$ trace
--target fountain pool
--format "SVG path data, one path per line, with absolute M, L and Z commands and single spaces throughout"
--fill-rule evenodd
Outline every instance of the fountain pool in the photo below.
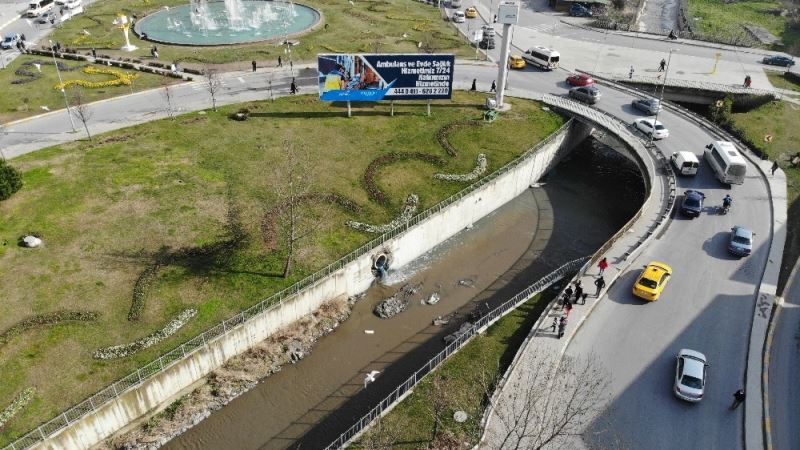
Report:
M 320 13 L 313 8 L 287 1 L 257 0 L 232 0 L 216 1 L 194 0 L 189 4 L 165 9 L 149 15 L 137 22 L 134 29 L 140 36 L 145 33 L 148 40 L 170 44 L 208 46 L 255 42 L 278 38 L 298 33 L 313 27 L 320 19 Z

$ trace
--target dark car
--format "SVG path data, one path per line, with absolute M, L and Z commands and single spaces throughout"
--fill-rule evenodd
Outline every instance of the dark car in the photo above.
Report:
M 489 36 L 484 36 L 484 38 L 480 41 L 479 46 L 482 49 L 494 49 L 496 44 L 495 45 L 495 40 L 493 37 Z
M 728 251 L 732 254 L 738 256 L 747 256 L 751 254 L 753 242 L 754 232 L 746 228 L 739 226 L 734 226 L 731 231 L 728 247 Z
M 589 8 L 577 3 L 573 3 L 569 11 L 569 16 L 580 17 L 592 17 L 592 12 Z
M 600 90 L 594 86 L 582 86 L 570 89 L 569 96 L 576 99 L 590 104 L 594 104 L 600 99 L 601 95 Z
M 680 212 L 687 217 L 697 217 L 702 213 L 703 203 L 705 196 L 702 192 L 694 190 L 687 190 L 685 192 L 683 201 L 681 205 Z
M 637 109 L 641 110 L 649 115 L 654 115 L 658 113 L 662 108 L 659 99 L 653 98 L 647 98 L 643 99 L 637 99 L 632 101 L 632 106 Z
M 778 55 L 771 56 L 765 56 L 762 61 L 763 64 L 773 65 L 777 66 L 790 67 L 794 65 L 795 61 L 791 58 L 786 56 Z

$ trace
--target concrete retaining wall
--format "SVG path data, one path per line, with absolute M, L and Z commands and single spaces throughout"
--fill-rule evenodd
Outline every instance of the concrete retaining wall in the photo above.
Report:
M 549 143 L 515 167 L 402 234 L 384 244 L 381 250 L 366 254 L 276 307 L 268 310 L 208 343 L 137 387 L 133 388 L 99 408 L 95 413 L 86 416 L 38 444 L 36 448 L 59 449 L 85 449 L 107 438 L 131 422 L 155 409 L 235 356 L 268 337 L 277 330 L 312 312 L 327 300 L 357 294 L 367 289 L 374 280 L 371 268 L 374 256 L 382 252 L 391 253 L 392 267 L 400 267 L 412 261 L 442 242 L 489 214 L 527 189 L 529 185 L 542 177 L 592 131 L 590 127 L 574 120 Z

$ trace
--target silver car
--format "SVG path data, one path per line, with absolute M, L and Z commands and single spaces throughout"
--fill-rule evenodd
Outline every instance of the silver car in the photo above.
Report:
M 728 251 L 732 254 L 738 256 L 748 256 L 752 253 L 753 238 L 755 234 L 752 230 L 739 226 L 734 226 L 731 231 L 728 247 Z
M 688 349 L 681 349 L 677 355 L 676 372 L 673 390 L 674 394 L 680 399 L 691 402 L 699 402 L 703 398 L 706 379 L 706 370 L 708 366 L 706 357 L 702 353 Z
M 600 98 L 601 94 L 599 89 L 593 86 L 581 86 L 572 88 L 569 92 L 569 96 L 578 100 L 585 102 L 589 104 L 593 104 L 597 102 Z

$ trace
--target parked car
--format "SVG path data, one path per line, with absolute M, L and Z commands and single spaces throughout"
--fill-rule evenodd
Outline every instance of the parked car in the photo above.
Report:
M 593 15 L 590 9 L 582 5 L 577 3 L 573 3 L 569 11 L 569 16 L 580 17 L 590 17 Z
M 731 230 L 728 247 L 728 251 L 732 254 L 738 256 L 749 256 L 752 251 L 753 239 L 755 234 L 752 230 L 739 226 L 734 226 Z
M 19 33 L 7 33 L 0 44 L 1 49 L 9 49 L 14 48 L 21 39 Z
M 488 50 L 494 49 L 496 45 L 494 37 L 484 35 L 483 39 L 478 44 L 481 49 L 490 49 Z
M 669 130 L 660 122 L 653 119 L 644 118 L 634 120 L 633 125 L 642 132 L 649 137 L 652 135 L 653 139 L 664 139 L 669 137 Z
M 569 92 L 569 96 L 576 99 L 590 104 L 594 104 L 600 99 L 601 95 L 600 90 L 594 86 L 581 86 L 572 88 Z
M 575 86 L 586 86 L 594 84 L 594 80 L 588 75 L 584 74 L 572 74 L 566 78 L 566 82 L 570 85 Z
M 461 23 L 465 22 L 465 13 L 461 11 L 454 11 L 452 15 L 452 21 L 456 23 Z
M 688 349 L 681 349 L 677 355 L 675 380 L 673 390 L 675 395 L 680 399 L 691 402 L 699 402 L 703 398 L 708 365 L 707 358 L 702 353 Z
M 661 111 L 661 104 L 659 99 L 653 98 L 648 98 L 644 99 L 638 99 L 632 101 L 632 106 L 650 115 L 654 115 Z
M 762 61 L 763 64 L 773 65 L 777 66 L 790 67 L 795 65 L 795 61 L 791 58 L 786 56 L 780 55 L 775 55 L 771 56 L 765 56 Z
M 42 24 L 52 23 L 54 24 L 59 18 L 59 16 L 54 11 L 51 11 L 44 13 L 36 18 L 35 22 Z
M 494 27 L 494 26 L 486 24 L 488 25 L 482 25 L 483 36 L 495 37 L 496 35 L 496 31 Z
M 672 270 L 670 266 L 662 262 L 651 261 L 644 269 L 634 284 L 632 291 L 634 295 L 648 301 L 657 301 L 672 275 Z
M 695 190 L 687 190 L 684 194 L 684 198 L 679 211 L 685 216 L 693 218 L 698 217 L 701 213 L 705 196 L 702 192 Z
M 524 59 L 519 55 L 511 55 L 509 58 L 509 67 L 512 69 L 523 69 L 526 67 L 526 63 Z
M 475 7 L 470 7 L 465 10 L 465 14 L 466 18 L 476 18 L 479 16 Z

